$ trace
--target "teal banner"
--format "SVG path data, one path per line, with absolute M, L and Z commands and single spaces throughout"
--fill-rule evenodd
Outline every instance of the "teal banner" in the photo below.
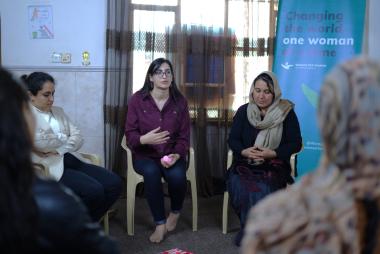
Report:
M 322 151 L 322 147 L 317 119 L 317 103 L 321 85 L 327 72 L 338 63 L 351 58 L 361 53 L 364 26 L 366 0 L 280 0 L 277 23 L 273 71 L 277 74 L 284 98 L 291 100 L 295 103 L 295 110 L 299 119 L 303 140 L 304 148 L 298 159 L 298 177 L 314 169 L 318 164 Z

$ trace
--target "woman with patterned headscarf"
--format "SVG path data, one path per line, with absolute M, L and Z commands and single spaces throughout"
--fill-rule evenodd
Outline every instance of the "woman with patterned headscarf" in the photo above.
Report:
M 319 167 L 315 172 L 306 176 L 296 185 L 273 195 L 256 206 L 250 213 L 243 242 L 243 253 L 380 253 L 379 233 L 380 217 L 380 79 L 380 65 L 363 58 L 357 58 L 335 68 L 327 77 L 321 90 L 318 115 L 325 151 Z
M 302 140 L 298 120 L 293 108 L 294 104 L 287 100 L 281 99 L 281 91 L 274 73 L 267 71 L 257 76 L 252 84 L 249 95 L 249 103 L 242 105 L 235 114 L 228 141 L 229 146 L 233 152 L 233 162 L 231 167 L 227 174 L 227 188 L 231 198 L 231 202 L 234 209 L 239 217 L 241 225 L 241 229 L 235 239 L 235 244 L 239 246 L 242 236 L 247 214 L 250 208 L 258 201 L 267 195 L 293 182 L 289 162 L 291 154 L 299 151 L 302 145 Z

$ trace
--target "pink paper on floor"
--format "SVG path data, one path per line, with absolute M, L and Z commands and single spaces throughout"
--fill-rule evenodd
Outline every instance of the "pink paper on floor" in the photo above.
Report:
M 194 254 L 194 253 L 187 251 L 181 250 L 177 248 L 169 250 L 159 253 L 162 254 Z

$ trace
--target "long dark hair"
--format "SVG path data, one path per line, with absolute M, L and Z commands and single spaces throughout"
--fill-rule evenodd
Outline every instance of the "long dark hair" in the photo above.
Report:
M 32 95 L 37 95 L 38 91 L 42 90 L 43 86 L 44 83 L 48 81 L 53 82 L 51 83 L 55 84 L 54 78 L 50 75 L 46 73 L 42 72 L 34 72 L 28 75 L 25 74 L 21 76 L 21 78 L 25 83 L 27 86 L 27 88 Z
M 154 74 L 160 67 L 163 63 L 167 63 L 169 65 L 172 75 L 172 81 L 169 90 L 170 96 L 176 101 L 178 97 L 183 97 L 176 84 L 174 74 L 173 67 L 170 61 L 164 58 L 156 58 L 150 65 L 147 71 L 143 87 L 139 90 L 145 93 L 149 93 L 153 88 L 153 85 L 151 81 L 150 82 L 150 77 L 154 75 Z
M 8 72 L 0 68 L 0 171 L 0 251 L 7 250 L 7 253 L 31 253 L 36 241 L 37 221 L 37 207 L 32 192 L 32 187 L 34 176 L 34 172 L 32 164 L 31 155 L 33 140 L 24 114 L 25 110 L 29 110 L 29 98 L 25 89 L 17 82 L 12 77 Z

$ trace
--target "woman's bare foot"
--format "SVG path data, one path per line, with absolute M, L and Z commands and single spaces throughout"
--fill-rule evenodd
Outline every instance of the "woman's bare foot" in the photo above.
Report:
M 181 213 L 173 213 L 171 211 L 166 221 L 166 227 L 167 231 L 173 231 L 176 227 L 180 214 Z
M 165 235 L 167 231 L 166 226 L 165 224 L 159 224 L 161 225 L 157 225 L 155 230 L 151 236 L 150 235 L 149 240 L 153 243 L 159 243 L 163 240 Z

